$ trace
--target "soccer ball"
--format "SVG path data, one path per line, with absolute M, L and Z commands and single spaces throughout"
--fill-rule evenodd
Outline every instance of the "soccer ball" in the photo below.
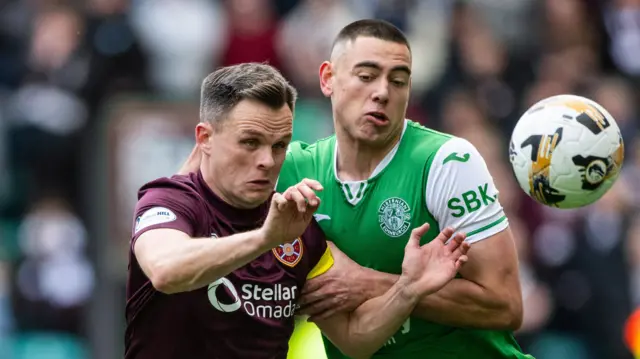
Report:
M 622 165 L 624 154 L 624 146 L 620 131 L 613 117 L 601 106 L 595 102 L 583 97 L 572 95 L 558 95 L 543 100 L 535 104 L 522 115 L 514 129 L 510 141 L 509 156 L 513 171 L 520 186 L 527 194 L 538 202 L 551 207 L 564 208 L 574 208 L 586 206 L 601 198 L 612 186 L 617 179 Z

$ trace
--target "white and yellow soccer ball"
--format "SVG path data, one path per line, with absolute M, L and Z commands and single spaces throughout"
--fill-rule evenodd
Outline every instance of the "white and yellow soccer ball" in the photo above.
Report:
M 561 208 L 576 208 L 588 205 L 598 200 L 611 188 L 619 176 L 624 156 L 624 147 L 620 130 L 613 117 L 598 103 L 583 97 L 572 95 L 559 95 L 544 99 L 535 104 L 524 113 L 516 125 L 511 136 L 509 155 L 514 174 L 520 186 L 530 197 L 547 206 Z

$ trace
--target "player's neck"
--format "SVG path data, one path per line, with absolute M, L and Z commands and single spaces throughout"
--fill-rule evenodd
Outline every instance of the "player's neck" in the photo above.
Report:
M 393 148 L 401 138 L 401 133 L 391 138 L 388 142 L 381 146 L 372 146 L 353 139 L 346 134 L 335 133 L 338 146 L 336 157 L 336 165 L 337 177 L 342 181 L 358 181 L 367 180 L 385 157 Z

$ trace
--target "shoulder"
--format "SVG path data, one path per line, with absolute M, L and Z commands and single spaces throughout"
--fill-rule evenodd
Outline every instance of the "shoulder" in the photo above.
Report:
M 462 174 L 471 175 L 467 178 L 461 177 L 451 177 L 447 180 L 456 181 L 462 181 L 474 179 L 474 177 L 482 175 L 488 175 L 488 170 L 484 159 L 475 146 L 465 139 L 457 137 L 450 137 L 447 141 L 443 142 L 439 148 L 435 151 L 430 159 L 429 174 L 442 173 L 446 173 L 450 175 L 457 174 Z
M 479 161 L 484 162 L 484 160 L 474 145 L 467 140 L 459 137 L 451 136 L 445 141 L 444 140 L 434 153 L 433 160 L 435 165 L 443 166 L 455 162 L 460 163 L 477 162 Z
M 194 173 L 187 175 L 175 175 L 171 177 L 164 177 L 145 183 L 147 184 L 142 185 L 138 192 L 138 198 L 139 200 L 148 195 L 168 194 L 179 193 L 183 194 L 190 193 L 198 193 L 197 187 L 195 183 Z
M 136 221 L 134 231 L 137 232 L 144 227 L 158 224 L 171 222 L 182 219 L 191 222 L 197 222 L 200 218 L 201 214 L 207 212 L 201 195 L 195 182 L 196 173 L 190 175 L 159 178 L 143 185 L 138 192 L 138 200 L 135 210 L 135 217 Z
M 446 142 L 455 137 L 454 136 L 446 133 L 429 128 L 411 120 L 407 120 L 407 126 L 404 135 L 405 138 L 417 141 L 416 145 L 423 146 L 427 146 L 436 149 Z
M 170 177 L 164 177 L 148 182 L 141 187 L 138 192 L 138 203 L 141 204 L 166 201 L 171 202 L 176 202 L 188 205 L 194 205 L 198 206 L 202 204 L 202 196 L 196 182 L 196 178 L 197 174 L 193 173 L 188 175 L 177 175 Z
M 407 155 L 407 150 L 403 150 L 402 159 L 409 157 L 415 165 L 422 166 L 423 164 L 430 165 L 435 155 L 442 146 L 453 138 L 452 135 L 441 132 L 425 127 L 418 123 L 410 120 L 406 120 L 407 125 L 402 138 L 405 148 L 408 149 L 408 156 Z
M 335 136 L 334 135 L 321 139 L 313 143 L 308 143 L 300 141 L 293 141 L 289 146 L 287 150 L 287 159 L 302 160 L 316 156 L 320 154 L 323 155 L 333 150 L 334 140 Z

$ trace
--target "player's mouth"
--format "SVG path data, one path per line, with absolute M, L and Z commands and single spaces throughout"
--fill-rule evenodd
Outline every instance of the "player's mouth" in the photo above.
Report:
M 272 183 L 272 181 L 268 180 L 264 179 L 266 180 L 255 180 L 247 182 L 251 185 L 251 186 L 261 188 L 270 187 L 274 187 Z
M 373 111 L 365 114 L 365 118 L 369 121 L 378 126 L 385 126 L 389 124 L 389 118 L 383 112 L 377 111 Z

